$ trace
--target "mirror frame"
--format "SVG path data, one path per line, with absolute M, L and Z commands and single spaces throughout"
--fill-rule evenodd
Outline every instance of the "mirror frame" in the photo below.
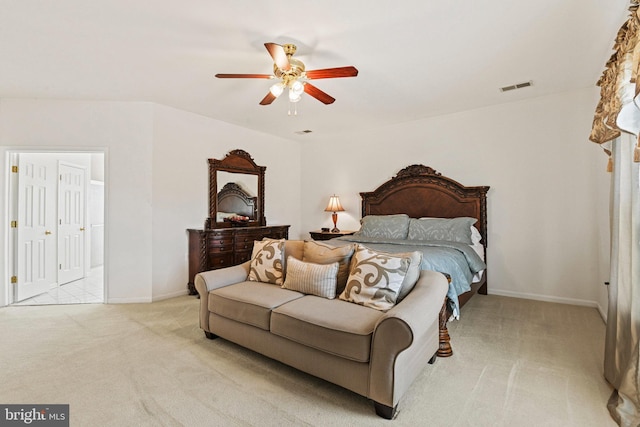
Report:
M 257 210 L 255 219 L 250 221 L 246 225 L 247 227 L 256 226 L 266 226 L 266 220 L 264 214 L 264 183 L 266 167 L 257 165 L 249 153 L 240 149 L 229 151 L 224 159 L 220 160 L 212 158 L 208 159 L 209 167 L 209 216 L 205 222 L 205 229 L 218 228 L 227 228 L 233 226 L 228 222 L 217 222 L 217 197 L 218 191 L 217 178 L 217 171 L 254 175 L 258 178 Z

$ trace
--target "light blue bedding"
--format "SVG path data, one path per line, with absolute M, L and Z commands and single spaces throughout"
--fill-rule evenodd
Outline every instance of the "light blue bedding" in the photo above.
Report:
M 392 253 L 418 251 L 423 252 L 422 270 L 432 270 L 448 274 L 451 280 L 447 296 L 449 297 L 453 317 L 459 318 L 459 306 L 458 295 L 470 290 L 474 275 L 486 268 L 486 264 L 468 244 L 448 241 L 430 241 L 380 238 L 357 236 L 346 236 L 331 240 L 331 244 L 339 245 L 356 242 L 373 249 Z

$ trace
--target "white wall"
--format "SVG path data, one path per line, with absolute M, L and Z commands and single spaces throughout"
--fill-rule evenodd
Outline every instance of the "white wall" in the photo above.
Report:
M 185 293 L 188 277 L 187 261 L 188 247 L 186 228 L 202 228 L 208 215 L 208 158 L 222 159 L 230 150 L 239 149 L 247 151 L 258 165 L 266 166 L 265 181 L 265 214 L 268 225 L 291 225 L 289 238 L 298 238 L 300 219 L 300 147 L 298 143 L 266 135 L 183 111 L 155 104 L 154 110 L 153 167 L 153 244 L 153 299 Z
M 606 158 L 598 147 L 587 140 L 597 96 L 595 88 L 401 124 L 387 128 L 340 135 L 318 136 L 299 142 L 280 139 L 168 107 L 145 103 L 24 100 L 0 99 L 0 157 L 9 149 L 25 147 L 106 151 L 107 211 L 107 280 L 109 302 L 149 301 L 186 292 L 187 270 L 187 228 L 201 228 L 207 215 L 207 157 L 222 158 L 228 151 L 238 148 L 248 151 L 259 165 L 266 166 L 266 213 L 268 224 L 291 224 L 290 238 L 308 238 L 308 231 L 331 225 L 330 214 L 323 211 L 331 194 L 338 194 L 347 212 L 340 213 L 339 228 L 357 229 L 360 216 L 360 191 L 371 191 L 409 164 L 426 164 L 466 185 L 489 185 L 489 290 L 493 293 L 606 307 L 606 294 L 602 284 L 608 276 L 608 176 L 605 172 Z M 6 196 L 0 200 L 0 213 L 6 214 Z M 0 277 L 7 278 L 7 266 L 0 263 Z M 0 165 L 0 176 L 6 176 L 6 161 Z M 0 227 L 0 242 L 5 242 L 5 227 Z M 0 247 L 0 259 L 4 259 L 7 247 Z
M 265 211 L 268 224 L 291 224 L 290 236 L 295 239 L 299 236 L 300 210 L 300 149 L 296 143 L 258 133 L 183 111 L 147 103 L 2 99 L 0 103 L 0 156 L 4 157 L 8 149 L 98 150 L 106 152 L 106 263 L 107 302 L 143 302 L 187 293 L 187 228 L 202 228 L 208 213 L 208 157 L 223 158 L 229 150 L 239 148 L 248 151 L 259 165 L 267 167 Z M 6 187 L 0 206 L 1 215 L 6 216 Z M 8 277 L 8 265 L 1 263 L 0 277 Z M 7 161 L 0 167 L 0 176 L 7 176 Z M 0 306 L 6 304 L 4 287 L 0 291 Z M 0 226 L 0 242 L 6 242 L 5 228 Z M 0 253 L 0 259 L 4 259 L 8 249 L 3 243 Z
M 360 216 L 360 192 L 373 190 L 407 165 L 419 163 L 429 166 L 467 186 L 488 185 L 488 284 L 490 293 L 596 306 L 604 304 L 602 288 L 608 272 L 601 256 L 603 246 L 608 244 L 602 232 L 608 217 L 608 197 L 604 192 L 609 178 L 605 171 L 607 157 L 588 138 L 598 93 L 594 88 L 406 123 L 388 128 L 341 135 L 305 143 L 302 152 L 303 174 L 302 229 L 309 230 L 331 225 L 330 214 L 323 212 L 329 196 L 336 192 L 347 212 L 340 213 L 339 229 L 358 229 Z
M 108 285 L 107 296 L 109 302 L 120 302 L 151 301 L 151 186 L 152 112 L 150 104 L 144 103 L 26 100 L 1 99 L 0 105 L 0 155 L 4 160 L 7 149 L 52 148 L 62 152 L 66 149 L 106 151 L 106 193 L 107 209 L 105 221 L 107 226 L 105 280 Z M 0 168 L 0 176 L 7 177 L 7 162 L 3 162 Z M 7 267 L 3 262 L 0 275 L 3 279 L 7 277 Z M 0 254 L 0 260 L 4 260 L 8 248 L 3 244 Z M 5 242 L 5 228 L 0 226 L 0 242 Z M 6 214 L 6 190 L 0 211 Z

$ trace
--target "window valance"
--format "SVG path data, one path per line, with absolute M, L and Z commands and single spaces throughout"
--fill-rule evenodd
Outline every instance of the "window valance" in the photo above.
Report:
M 629 18 L 618 31 L 613 48 L 614 52 L 609 60 L 603 73 L 597 84 L 600 88 L 600 99 L 595 112 L 592 129 L 589 139 L 597 144 L 605 144 L 620 136 L 621 132 L 628 132 L 640 137 L 640 81 L 638 81 L 638 75 L 640 71 L 640 15 L 639 6 L 640 0 L 633 1 L 629 8 L 630 14 Z M 640 162 L 640 145 L 636 145 L 634 156 L 634 162 Z M 610 163 L 609 170 L 611 166 L 611 153 L 607 144 L 602 147 L 609 156 Z

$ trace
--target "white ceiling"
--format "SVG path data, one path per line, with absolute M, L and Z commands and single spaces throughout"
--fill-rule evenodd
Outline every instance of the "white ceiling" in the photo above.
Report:
M 330 0 L 326 1 L 190 0 L 0 0 L 0 98 L 50 98 L 155 102 L 290 139 L 322 138 L 332 133 L 386 126 L 396 123 L 592 86 L 596 83 L 609 56 L 617 30 L 627 17 L 628 0 L 542 0 L 523 2 L 508 0 L 443 1 L 427 0 Z M 289 105 L 285 95 L 269 106 L 257 105 L 273 82 L 259 79 L 215 79 L 215 73 L 272 73 L 272 60 L 263 46 L 264 42 L 293 43 L 299 47 L 296 56 L 312 69 L 352 65 L 359 69 L 358 77 L 313 81 L 316 86 L 338 100 L 327 106 L 306 95 L 298 105 L 298 117 L 287 116 Z M 532 80 L 535 86 L 501 94 L 499 87 Z M 295 135 L 295 131 L 312 130 L 311 136 Z

